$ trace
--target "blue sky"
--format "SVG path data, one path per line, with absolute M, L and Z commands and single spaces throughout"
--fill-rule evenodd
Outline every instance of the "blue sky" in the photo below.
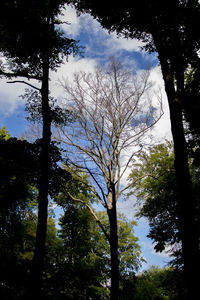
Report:
M 83 58 L 70 56 L 68 61 L 59 68 L 58 71 L 51 74 L 51 78 L 50 87 L 52 96 L 62 100 L 63 92 L 59 82 L 70 76 L 75 72 L 82 70 L 92 72 L 96 66 L 107 62 L 110 56 L 114 56 L 122 61 L 122 63 L 132 69 L 134 73 L 147 68 L 151 68 L 151 80 L 154 82 L 155 90 L 160 90 L 162 95 L 164 115 L 152 132 L 157 143 L 171 138 L 169 115 L 165 94 L 163 86 L 163 82 L 156 54 L 149 54 L 141 50 L 142 43 L 136 40 L 131 40 L 117 37 L 115 33 L 110 34 L 100 26 L 100 24 L 87 14 L 79 16 L 78 18 L 73 8 L 67 7 L 63 12 L 62 20 L 71 23 L 71 25 L 63 24 L 62 28 L 65 32 L 67 36 L 80 41 L 80 45 L 85 46 Z M 24 105 L 24 100 L 19 96 L 24 93 L 25 85 L 21 84 L 8 84 L 5 79 L 0 79 L 0 127 L 5 125 L 13 136 L 21 136 L 27 130 L 29 125 L 25 118 Z M 135 231 L 142 249 L 143 256 L 147 261 L 143 268 L 153 265 L 163 266 L 169 260 L 166 254 L 155 254 L 151 240 L 146 238 L 148 231 L 148 223 L 143 219 L 138 221 L 138 225 Z M 135 210 L 134 206 L 135 200 L 130 197 L 128 200 L 118 204 L 118 210 L 131 219 L 134 215 Z

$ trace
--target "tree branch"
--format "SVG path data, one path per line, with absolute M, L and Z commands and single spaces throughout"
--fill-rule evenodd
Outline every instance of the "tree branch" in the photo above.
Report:
M 90 175 L 97 185 L 101 192 L 103 197 L 104 203 L 100 197 L 98 197 L 102 205 L 107 209 L 108 209 L 108 207 L 105 195 L 104 194 L 103 190 L 101 186 L 98 181 L 90 170 L 90 169 L 86 167 L 86 168 Z
M 79 202 L 86 206 L 90 211 L 93 216 L 103 232 L 105 236 L 109 242 L 110 244 L 110 236 L 107 232 L 100 220 L 95 213 L 93 209 L 89 204 L 78 198 L 76 198 L 70 194 L 71 193 L 67 191 L 68 195 L 70 196 L 73 201 Z
M 72 161 L 70 161 L 71 164 L 77 168 L 81 170 L 82 169 L 87 172 L 89 173 L 92 178 L 96 183 L 102 194 L 103 198 L 103 201 L 101 197 L 94 186 L 85 182 L 79 174 L 76 174 L 76 177 L 77 175 L 79 181 L 84 184 L 87 188 L 89 188 L 92 193 L 98 198 L 103 207 L 107 209 L 107 204 L 105 196 L 102 188 L 96 180 L 94 174 L 91 173 L 91 172 L 86 166 L 84 167 L 81 166 L 76 164 Z M 68 167 L 65 164 L 65 169 L 69 172 L 70 172 L 72 176 L 74 176 L 74 172 Z
M 42 76 L 39 76 L 31 75 L 25 72 L 21 71 L 19 71 L 15 73 L 3 72 L 5 71 L 0 70 L 0 75 L 2 75 L 6 77 L 12 79 L 10 78 L 17 77 L 26 77 L 28 79 L 33 79 L 41 81 L 43 79 Z
M 12 83 L 10 84 L 15 83 L 22 83 L 27 85 L 39 91 L 41 91 L 41 89 L 31 84 L 24 81 L 18 80 L 14 80 L 16 81 L 7 81 L 7 83 Z

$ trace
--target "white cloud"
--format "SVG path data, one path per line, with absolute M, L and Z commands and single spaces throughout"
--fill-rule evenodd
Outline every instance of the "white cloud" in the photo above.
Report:
M 154 107 L 158 108 L 158 116 L 160 113 L 160 99 L 162 102 L 162 108 L 164 113 L 160 119 L 144 136 L 141 141 L 141 144 L 148 146 L 157 144 L 158 143 L 164 143 L 166 139 L 171 141 L 172 139 L 170 120 L 169 112 L 168 103 L 164 87 L 164 80 L 163 82 L 161 71 L 159 66 L 158 66 L 151 70 L 150 75 L 149 81 L 154 84 L 152 88 L 149 93 L 150 98 Z M 125 166 L 129 158 L 131 153 L 139 149 L 134 145 L 130 146 L 121 158 L 121 164 Z M 121 184 L 124 188 L 128 183 L 129 185 L 128 178 L 130 173 L 133 166 L 130 162 L 130 166 L 129 166 L 121 179 Z M 128 198 L 127 203 L 123 203 L 123 207 L 129 206 L 130 200 Z M 142 70 L 137 71 L 137 75 L 140 76 L 140 73 L 144 71 Z M 132 158 L 137 159 L 137 157 L 135 156 Z
M 156 252 L 154 248 L 154 244 L 149 240 L 146 239 L 146 240 L 141 241 L 141 245 L 143 250 L 144 251 L 149 254 L 148 255 L 148 256 L 152 256 L 159 257 L 164 260 L 162 261 L 166 263 L 169 262 L 170 258 L 168 250 L 169 252 L 171 249 L 170 247 L 166 247 L 166 249 L 164 251 L 160 252 Z M 148 259 L 147 260 L 148 262 Z
M 66 34 L 74 38 L 75 38 L 81 33 L 86 33 L 89 35 L 107 34 L 108 34 L 106 30 L 103 29 L 99 22 L 94 19 L 90 14 L 86 13 L 79 16 L 77 14 L 75 8 L 66 5 L 62 12 L 62 14 L 59 18 L 63 24 L 61 24 L 61 27 Z
M 73 73 L 82 71 L 89 72 L 93 72 L 97 63 L 95 59 L 91 59 L 83 58 L 82 59 L 75 57 L 71 55 L 68 60 L 68 62 L 64 64 L 59 68 L 58 68 L 57 72 L 52 72 L 51 75 L 51 79 L 50 84 L 51 96 L 59 98 L 66 95 L 63 94 L 63 89 L 60 82 L 64 82 L 68 77 L 68 79 L 72 78 L 73 74 Z
M 116 31 L 109 34 L 107 30 L 102 27 L 98 21 L 93 18 L 90 14 L 82 14 L 79 16 L 77 16 L 76 10 L 70 6 L 65 6 L 65 8 L 63 11 L 63 15 L 60 17 L 61 21 L 66 22 L 71 24 L 62 24 L 61 27 L 65 32 L 69 36 L 76 39 L 81 33 L 87 34 L 88 40 L 90 42 L 85 45 L 88 53 L 93 50 L 91 50 L 93 43 L 99 44 L 102 52 L 106 52 L 107 56 L 112 55 L 117 52 L 121 50 L 130 51 L 128 52 L 136 51 L 140 51 L 140 47 L 145 44 L 136 39 L 128 39 L 121 37 L 117 36 Z M 98 51 L 97 49 L 94 50 Z
M 151 70 L 150 77 L 150 82 L 151 80 L 154 84 L 154 89 L 155 93 L 153 101 L 153 103 L 156 107 L 156 101 L 158 105 L 158 97 L 162 96 L 161 97 L 162 103 L 162 108 L 164 113 L 160 120 L 158 122 L 153 128 L 151 133 L 152 133 L 155 139 L 155 142 L 160 143 L 165 141 L 165 139 L 171 140 L 172 138 L 171 130 L 170 117 L 169 111 L 168 102 L 165 90 L 164 83 L 161 71 L 160 66 L 156 66 L 155 68 Z
M 129 39 L 116 36 L 118 35 L 114 32 L 112 32 L 107 40 L 105 44 L 111 52 L 115 52 L 121 50 L 125 50 L 130 52 L 135 51 L 141 51 L 140 47 L 144 46 L 144 43 L 136 39 Z
M 89 14 L 82 14 L 80 17 L 80 21 L 82 29 L 82 31 L 86 33 L 86 31 L 88 35 L 108 35 L 108 31 L 103 28 L 100 23 Z
M 62 14 L 59 18 L 63 23 L 61 26 L 62 30 L 68 35 L 72 37 L 76 37 L 79 33 L 81 29 L 80 24 L 80 17 L 77 16 L 76 11 L 75 9 L 70 6 L 65 6 L 65 7 L 62 12 Z M 65 22 L 67 23 L 64 23 Z
M 14 83 L 12 84 L 7 83 L 7 80 L 3 78 L 1 78 L 0 81 L 0 113 L 5 117 L 7 117 L 14 113 L 16 109 L 20 106 L 24 104 L 24 102 L 19 96 L 23 94 L 23 90 L 24 86 L 21 84 Z
M 125 215 L 129 220 L 133 220 L 134 218 L 134 217 L 136 210 L 135 206 L 136 200 L 137 199 L 133 196 L 128 197 L 130 198 L 126 198 L 126 201 L 123 201 L 117 202 L 117 208 L 118 212 L 119 212 Z

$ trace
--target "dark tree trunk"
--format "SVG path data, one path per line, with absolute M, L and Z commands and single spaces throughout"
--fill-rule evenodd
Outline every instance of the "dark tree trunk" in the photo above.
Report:
M 113 187 L 112 190 L 112 204 L 108 210 L 108 214 L 110 227 L 110 244 L 111 264 L 111 288 L 110 299 L 113 300 L 118 300 L 119 296 L 119 267 L 118 246 L 118 240 L 117 217 L 116 202 L 115 191 L 115 187 Z
M 183 93 L 184 81 L 182 70 L 175 70 L 181 72 L 176 74 L 177 84 L 177 88 L 175 91 L 174 73 L 170 69 L 170 64 L 159 47 L 156 44 L 159 56 L 163 77 L 165 84 L 165 89 L 167 94 L 170 113 L 172 135 L 174 143 L 175 165 L 176 176 L 178 192 L 179 213 L 180 219 L 180 232 L 182 243 L 182 250 L 184 266 L 185 280 L 185 284 L 187 291 L 187 300 L 194 299 L 198 295 L 197 291 L 198 289 L 197 276 L 195 270 L 197 265 L 199 268 L 198 245 L 198 241 L 195 233 L 196 231 L 195 225 L 194 200 L 192 189 L 191 178 L 189 169 L 187 147 L 184 131 L 182 111 L 181 100 L 181 89 Z
M 41 295 L 42 281 L 44 263 L 45 255 L 45 247 L 46 235 L 48 212 L 48 204 L 49 182 L 50 158 L 51 127 L 51 111 L 49 105 L 49 59 L 48 55 L 44 55 L 43 64 L 43 75 L 41 92 L 42 102 L 43 133 L 41 149 L 40 166 L 39 194 L 38 199 L 38 220 L 36 238 L 33 267 L 34 292 L 37 296 Z

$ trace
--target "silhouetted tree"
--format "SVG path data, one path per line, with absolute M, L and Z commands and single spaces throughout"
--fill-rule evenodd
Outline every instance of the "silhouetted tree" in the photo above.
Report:
M 51 130 L 52 117 L 51 108 L 49 104 L 49 71 L 56 69 L 69 54 L 78 52 L 78 48 L 74 40 L 66 38 L 60 30 L 56 27 L 58 14 L 62 5 L 62 1 L 28 1 L 18 0 L 16 1 L 1 1 L 0 8 L 1 14 L 0 29 L 0 49 L 9 61 L 5 68 L 1 63 L 1 68 L 0 75 L 10 78 L 18 78 L 11 83 L 19 82 L 23 83 L 35 89 L 41 93 L 41 100 L 43 128 L 42 133 L 42 143 L 40 155 L 40 176 L 38 202 L 38 221 L 34 259 L 33 277 L 35 284 L 33 292 L 39 293 L 42 280 L 42 274 L 45 251 L 45 243 L 47 220 L 50 171 L 50 152 Z M 33 79 L 41 82 L 41 89 L 26 81 L 18 80 L 19 76 L 29 79 Z

